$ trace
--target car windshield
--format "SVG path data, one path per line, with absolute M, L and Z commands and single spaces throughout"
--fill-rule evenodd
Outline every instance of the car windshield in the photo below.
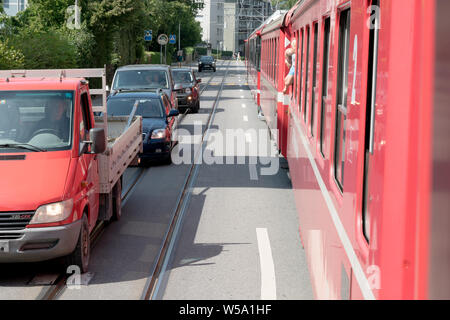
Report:
M 117 72 L 112 89 L 117 90 L 123 89 L 123 90 L 146 89 L 158 89 L 156 88 L 169 89 L 169 83 L 167 71 L 163 70 L 124 70 Z
M 142 116 L 144 118 L 161 118 L 164 116 L 163 109 L 160 99 L 156 98 L 116 98 L 108 100 L 107 106 L 108 115 L 117 116 L 129 116 L 135 104 L 138 103 L 136 113 L 136 115 Z
M 190 71 L 180 70 L 174 70 L 173 73 L 175 83 L 189 83 L 193 81 L 193 77 Z
M 70 149 L 72 142 L 73 95 L 73 91 L 0 91 L 0 152 L 7 150 L 12 150 L 19 145 L 39 148 L 48 151 L 65 150 Z
M 213 57 L 209 56 L 203 56 L 199 59 L 203 62 L 212 62 L 214 60 Z

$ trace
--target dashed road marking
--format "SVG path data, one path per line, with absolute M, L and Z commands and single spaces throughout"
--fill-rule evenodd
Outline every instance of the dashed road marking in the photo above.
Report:
M 260 261 L 261 273 L 261 300 L 276 300 L 276 283 L 274 265 L 270 243 L 268 233 L 266 228 L 258 228 L 256 229 L 258 245 Z

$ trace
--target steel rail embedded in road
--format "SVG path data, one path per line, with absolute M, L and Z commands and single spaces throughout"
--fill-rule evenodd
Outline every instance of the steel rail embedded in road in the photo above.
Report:
M 177 234 L 176 229 L 179 229 L 184 211 L 186 209 L 189 198 L 191 187 L 194 182 L 198 168 L 197 161 L 194 160 L 187 175 L 177 202 L 176 208 L 159 253 L 157 262 L 151 275 L 147 282 L 143 292 L 142 299 L 147 300 L 154 300 L 158 292 L 158 287 L 160 283 L 163 267 L 168 263 L 168 259 L 170 259 L 169 247 L 173 247 Z M 230 63 L 228 63 L 219 89 L 214 102 L 212 110 L 208 117 L 205 129 L 202 135 L 201 144 L 203 146 L 205 142 L 205 138 L 213 120 L 222 92 Z M 196 151 L 195 160 L 201 154 L 203 147 Z M 208 82 L 208 86 L 212 79 L 212 77 Z
M 67 281 L 69 279 L 70 275 L 66 273 L 61 273 L 54 282 L 41 296 L 36 299 L 41 300 L 55 300 L 63 293 L 66 287 Z M 171 224 L 171 228 L 176 223 L 181 203 L 182 204 L 186 194 L 187 188 L 191 179 L 194 166 L 192 166 L 188 175 L 185 181 L 184 187 L 179 198 L 176 213 Z M 134 188 L 144 175 L 148 168 L 139 168 L 139 171 L 130 187 L 122 194 L 122 204 L 124 204 L 128 199 Z M 91 250 L 94 248 L 104 231 L 107 224 L 103 222 L 99 222 L 90 236 L 91 246 Z M 216 97 L 216 101 L 214 102 L 213 109 L 210 114 L 207 121 L 207 127 L 209 127 L 212 116 L 215 111 L 223 86 L 224 81 L 227 73 L 229 64 L 228 64 L 225 75 L 222 80 L 221 88 Z M 218 75 L 213 74 L 206 84 L 200 89 L 200 94 L 201 96 L 210 85 L 212 81 Z M 164 248 L 171 238 L 167 236 L 163 245 L 158 261 L 163 257 Z M 184 118 L 189 110 L 181 115 L 180 123 Z M 202 137 L 202 142 L 206 131 L 206 129 Z

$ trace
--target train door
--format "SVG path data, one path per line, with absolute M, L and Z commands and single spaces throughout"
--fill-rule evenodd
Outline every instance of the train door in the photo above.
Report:
M 362 207 L 362 227 L 363 235 L 369 244 L 371 237 L 370 231 L 371 227 L 371 217 L 373 194 L 371 187 L 371 178 L 374 173 L 372 162 L 375 152 L 374 144 L 375 126 L 376 97 L 377 87 L 378 48 L 379 32 L 379 21 L 378 10 L 377 8 L 370 32 L 368 61 L 367 86 L 366 112 L 365 125 L 364 160 L 363 189 L 362 198 L 363 196 Z M 372 0 L 372 6 L 379 6 L 379 0 Z

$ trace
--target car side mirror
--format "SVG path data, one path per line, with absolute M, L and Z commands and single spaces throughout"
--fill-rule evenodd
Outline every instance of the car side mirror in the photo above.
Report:
M 89 132 L 91 141 L 89 142 L 91 145 L 91 153 L 94 154 L 101 154 L 105 152 L 106 150 L 106 139 L 105 132 L 103 128 L 92 128 Z
M 179 115 L 179 110 L 173 109 L 171 109 L 167 117 L 174 117 Z

